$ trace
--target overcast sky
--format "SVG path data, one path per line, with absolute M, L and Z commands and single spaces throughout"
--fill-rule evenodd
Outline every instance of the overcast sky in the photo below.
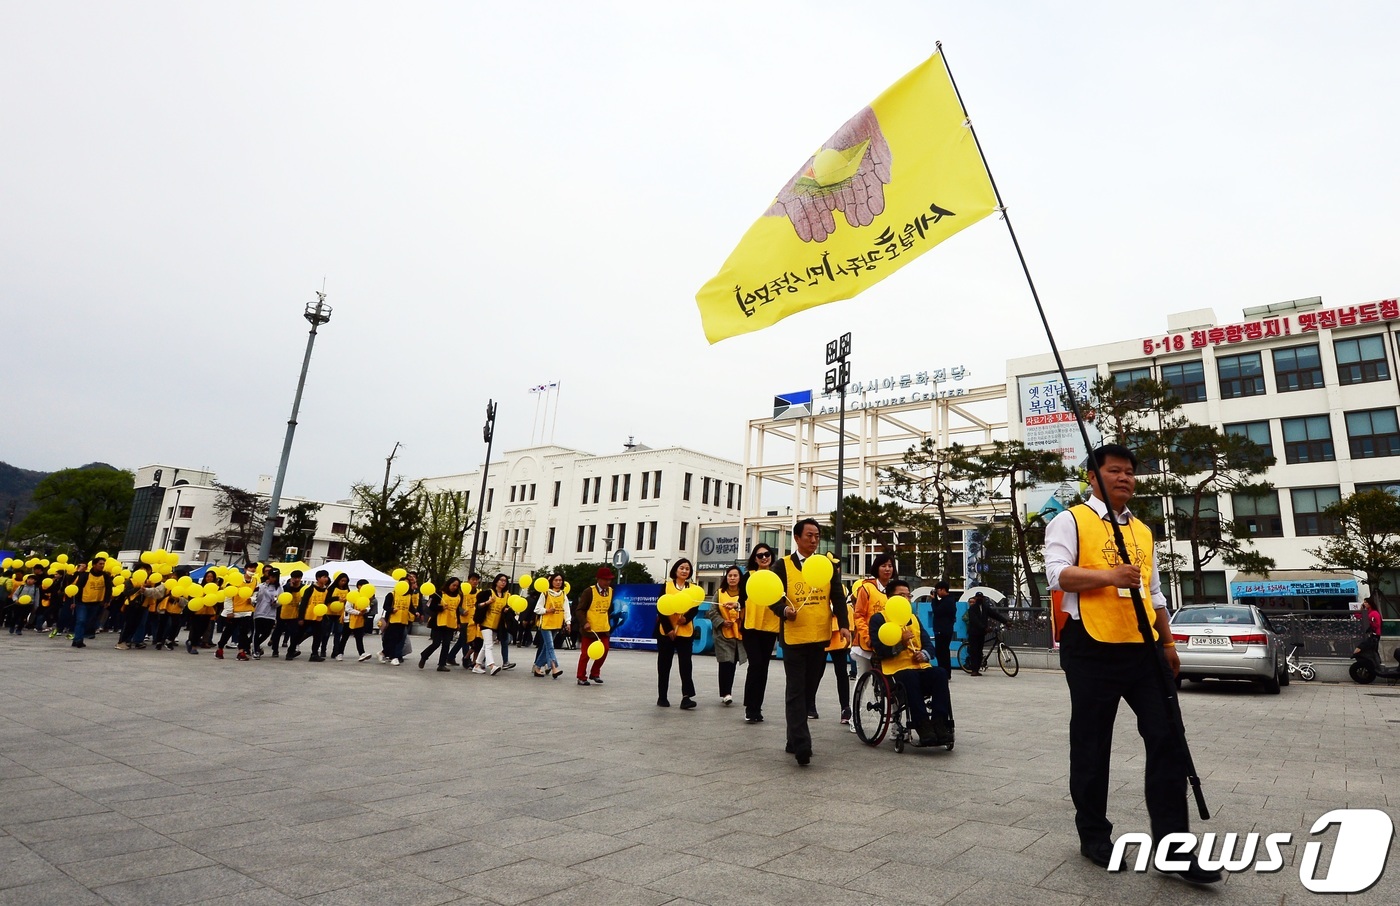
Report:
M 1205 306 L 1236 322 L 1243 307 L 1320 294 L 1330 306 L 1393 297 L 1400 289 L 1398 4 L 1370 3 L 680 3 L 80 3 L 0 1 L 0 303 L 7 340 L 0 380 L 9 417 L 0 433 L 0 460 L 44 471 L 101 459 L 128 468 L 151 462 L 209 468 L 245 487 L 275 469 L 307 333 L 301 309 L 324 283 L 335 314 L 318 339 L 285 491 L 338 499 L 356 479 L 377 477 L 395 440 L 405 442 L 395 469 L 416 477 L 473 469 L 485 453 L 479 436 L 485 400 L 499 400 L 498 449 L 529 444 L 539 382 L 561 381 L 555 442 L 598 453 L 618 451 L 627 437 L 741 459 L 745 420 L 770 412 L 773 393 L 821 385 L 824 340 L 853 330 L 856 378 L 964 363 L 976 386 L 1004 381 L 1004 360 L 1047 348 L 1003 224 L 989 217 L 856 299 L 802 313 L 766 331 L 707 346 L 693 297 L 791 174 L 838 126 L 943 42 L 1063 347 L 1162 334 L 1166 313 Z

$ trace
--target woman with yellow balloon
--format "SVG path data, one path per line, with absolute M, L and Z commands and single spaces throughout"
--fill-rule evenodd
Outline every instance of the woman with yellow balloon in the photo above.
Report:
M 600 674 L 610 646 L 613 593 L 611 585 L 615 573 L 608 567 L 603 565 L 595 572 L 595 583 L 581 593 L 577 602 L 575 620 L 580 632 L 580 655 L 577 668 L 577 684 L 584 687 L 593 684 L 604 684 Z
M 9 620 L 9 632 L 14 635 L 22 635 L 24 627 L 30 615 L 31 607 L 40 598 L 41 592 L 34 574 L 25 575 L 21 584 L 16 584 L 11 591 L 11 608 L 8 614 Z
M 554 640 L 555 633 L 561 630 L 571 631 L 570 604 L 566 594 L 564 576 L 557 571 L 546 578 L 535 579 L 535 588 L 541 592 L 534 609 L 540 641 L 532 672 L 536 676 L 542 677 L 549 673 L 556 681 L 562 673 L 555 651 Z
M 743 608 L 740 602 L 742 573 L 738 566 L 731 566 L 726 571 L 716 595 L 716 604 L 708 611 L 714 631 L 714 652 L 717 664 L 721 705 L 728 706 L 732 704 L 732 689 L 737 666 L 747 660 L 742 643 L 743 631 Z
M 694 621 L 704 597 L 703 588 L 690 583 L 693 567 L 688 558 L 680 558 L 670 569 L 666 590 L 658 602 L 658 618 L 656 628 L 658 684 L 658 707 L 670 707 L 668 692 L 671 665 L 673 658 L 677 663 L 682 685 L 681 710 L 691 710 L 696 708 L 692 668 Z
M 852 623 L 853 640 L 852 655 L 856 663 L 858 675 L 868 672 L 872 669 L 873 650 L 869 622 L 874 615 L 883 611 L 887 597 L 887 589 L 895 574 L 896 564 L 893 554 L 884 553 L 877 556 L 872 560 L 868 576 L 857 583 L 855 590 Z
M 512 596 L 508 594 L 510 579 L 505 573 L 496 574 L 491 587 L 479 593 L 475 614 L 476 621 L 481 628 L 482 638 L 482 647 L 477 666 L 473 669 L 474 673 L 496 675 L 514 664 L 501 665 L 495 662 L 494 650 L 496 639 L 502 627 L 503 614 Z M 503 662 L 508 655 L 508 639 L 501 633 L 502 653 Z
M 746 564 L 745 581 L 741 589 L 740 602 L 744 616 L 742 641 L 749 660 L 744 689 L 745 723 L 763 722 L 763 709 L 769 669 L 781 627 L 781 618 L 771 610 L 770 605 L 783 596 L 782 583 L 771 571 L 777 559 L 774 550 L 766 544 L 758 543 L 753 548 Z M 751 586 L 763 589 L 763 604 L 756 601 L 751 604 L 748 599 Z
M 420 591 L 428 596 L 429 602 L 426 611 L 431 634 L 431 644 L 420 654 L 418 667 L 423 670 L 434 651 L 440 652 L 436 671 L 441 672 L 450 672 L 448 663 L 451 644 L 458 628 L 462 597 L 460 580 L 456 576 L 448 578 L 440 592 L 431 582 L 423 584 Z

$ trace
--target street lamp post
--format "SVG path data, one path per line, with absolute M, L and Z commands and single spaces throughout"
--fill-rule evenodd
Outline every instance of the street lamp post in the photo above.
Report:
M 486 419 L 483 429 L 483 439 L 487 446 L 478 505 L 468 575 L 475 573 L 483 518 L 484 518 L 491 450 L 494 433 L 494 425 L 497 407 L 494 401 L 488 400 L 486 411 Z
M 258 559 L 263 563 L 269 562 L 279 504 L 297 421 L 298 414 L 310 361 L 319 326 L 329 322 L 333 308 L 325 304 L 325 292 L 317 292 L 317 302 L 308 303 L 304 311 L 304 316 L 311 324 L 307 345 L 284 441 L 281 457 L 267 513 Z
M 835 367 L 827 369 L 825 377 L 825 390 L 828 394 L 836 390 L 839 395 L 837 492 L 837 503 L 834 520 L 835 547 L 838 579 L 844 574 L 844 528 L 843 524 L 844 488 L 845 414 L 846 389 L 850 381 L 851 332 L 847 332 L 837 339 L 826 343 L 826 365 Z

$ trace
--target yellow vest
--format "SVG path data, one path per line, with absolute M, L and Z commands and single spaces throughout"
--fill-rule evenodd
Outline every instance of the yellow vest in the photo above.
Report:
M 819 588 L 806 583 L 800 568 L 790 555 L 784 558 L 787 579 L 786 592 L 787 602 L 798 611 L 793 619 L 782 622 L 782 639 L 784 646 L 815 643 L 828 644 L 831 638 L 831 619 L 830 586 Z
M 235 595 L 232 609 L 234 613 L 253 613 L 255 609 L 255 604 L 252 596 L 245 598 Z
M 693 621 L 682 621 L 691 609 L 690 600 L 686 597 L 687 606 L 685 613 L 669 615 L 667 618 L 671 625 L 675 629 L 677 638 L 692 638 L 694 633 L 694 626 Z M 668 579 L 666 583 L 666 594 L 681 594 L 681 590 L 677 589 L 672 580 Z M 692 584 L 687 584 L 685 591 L 689 590 Z
M 549 631 L 562 629 L 564 624 L 564 616 L 568 602 L 561 589 L 557 594 L 551 589 L 544 593 L 545 608 L 546 612 L 540 616 L 539 629 Z
M 390 594 L 388 623 L 406 625 L 410 623 L 416 614 L 420 593 L 411 591 L 404 595 Z
M 869 621 L 877 614 L 883 612 L 888 596 L 878 588 L 875 580 L 867 578 L 857 583 L 856 598 L 852 624 L 853 630 L 854 644 L 867 651 L 872 651 L 873 647 L 869 630 Z
M 1078 593 L 1080 618 L 1088 634 L 1097 641 L 1113 643 L 1141 643 L 1142 639 L 1131 597 L 1119 594 L 1120 589 L 1112 586 Z M 1090 569 L 1112 569 L 1121 563 L 1113 537 L 1112 526 L 1087 505 L 1079 504 L 1069 508 L 1076 521 L 1078 533 L 1078 566 Z M 1143 598 L 1148 611 L 1150 624 L 1153 610 L 1149 590 L 1152 576 L 1153 542 L 1151 530 L 1136 518 L 1130 518 L 1129 524 L 1121 526 L 1127 551 L 1141 571 Z M 1153 624 L 1152 631 L 1154 641 L 1158 635 Z
M 169 595 L 163 600 L 165 612 L 169 614 L 179 614 L 183 612 L 187 604 L 189 599 L 178 597 L 173 595 Z
M 594 633 L 611 633 L 610 614 L 613 594 L 613 590 L 610 586 L 605 593 L 595 585 L 591 589 L 591 599 L 587 616 L 587 629 Z
M 314 615 L 314 609 L 317 604 L 326 604 L 328 608 L 331 596 L 331 590 L 329 586 L 324 590 L 312 585 L 309 595 L 304 596 L 305 607 L 297 614 L 301 619 L 310 620 L 320 619 Z
M 735 623 L 732 627 L 721 624 L 719 631 L 720 636 L 727 639 L 738 640 L 742 639 L 742 629 L 739 624 L 740 614 L 737 594 L 732 595 L 721 589 L 717 594 L 717 602 L 715 606 L 720 610 L 723 619 Z
M 507 605 L 508 595 L 496 595 L 493 590 L 487 602 L 487 610 L 480 626 L 485 629 L 495 630 L 499 628 L 503 611 Z
M 447 628 L 454 629 L 458 628 L 458 614 L 462 599 L 462 595 L 450 596 L 444 593 L 440 595 L 440 607 L 435 619 L 435 625 L 439 628 Z
M 915 663 L 913 658 L 914 654 L 922 649 L 922 644 L 920 624 L 917 620 L 911 620 L 908 626 L 912 631 L 913 635 L 908 645 L 901 649 L 897 655 L 891 658 L 881 659 L 881 669 L 883 674 L 892 675 L 902 670 L 927 668 L 931 665 L 926 661 Z
M 303 584 L 294 589 L 288 588 L 287 591 L 292 596 L 292 600 L 288 604 L 280 606 L 279 617 L 284 620 L 298 619 L 299 603 L 301 598 L 305 591 L 306 586 Z
M 106 595 L 106 582 L 103 573 L 90 573 L 81 590 L 80 599 L 81 603 L 101 603 Z
M 774 614 L 770 607 L 760 607 L 746 606 L 744 613 L 744 629 L 748 630 L 777 633 L 782 630 L 782 620 L 778 615 Z

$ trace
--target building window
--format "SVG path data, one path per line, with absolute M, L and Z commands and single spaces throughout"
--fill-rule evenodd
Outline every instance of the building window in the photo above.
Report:
M 552 506 L 556 508 L 560 505 L 560 500 L 562 485 L 562 481 L 555 481 L 554 486 Z
M 648 550 L 655 550 L 657 546 L 657 536 L 658 524 L 655 520 L 649 523 L 649 539 Z
M 1139 367 L 1110 372 L 1116 390 L 1125 390 L 1140 381 L 1152 379 L 1152 372 L 1150 367 Z
M 1265 386 L 1261 354 L 1256 352 L 1216 358 L 1221 398 L 1226 399 L 1246 397 L 1265 394 Z
M 1273 357 L 1278 393 L 1319 388 L 1323 386 L 1323 380 L 1319 347 L 1316 343 L 1310 345 L 1273 350 Z
M 179 518 L 186 519 L 193 518 L 194 510 L 194 506 L 179 506 Z
M 735 505 L 735 493 L 738 486 L 734 483 L 727 483 L 727 508 L 733 510 Z
M 187 527 L 176 527 L 173 531 L 169 549 L 174 552 L 180 552 L 185 550 L 190 529 Z
M 1283 532 L 1277 491 L 1270 491 L 1262 496 L 1254 497 L 1237 493 L 1232 495 L 1232 505 L 1236 525 L 1240 534 L 1251 538 L 1274 537 L 1283 537 Z
M 1334 461 L 1335 455 L 1331 434 L 1329 417 L 1325 415 L 1281 419 L 1285 451 L 1285 461 L 1290 464 L 1314 462 Z
M 526 528 L 523 530 L 522 545 L 522 550 L 526 552 L 527 556 L 529 547 L 530 528 Z
M 1355 459 L 1387 457 L 1400 455 L 1400 428 L 1394 408 L 1380 409 L 1346 413 L 1345 417 L 1348 433 L 1351 457 Z
M 1294 516 L 1295 534 L 1299 536 L 1311 536 L 1335 534 L 1335 522 L 1322 511 L 1340 500 L 1339 488 L 1335 487 L 1301 488 L 1293 489 L 1291 493 Z
M 736 486 L 735 505 L 736 510 L 742 508 L 742 486 Z
M 702 503 L 708 505 L 710 497 L 711 482 L 711 478 L 707 477 L 704 477 L 702 487 Z
M 510 495 L 509 502 L 514 503 L 516 500 L 517 486 L 512 485 L 510 489 Z
M 644 500 L 648 498 L 648 493 L 650 474 L 649 472 L 643 472 L 640 493 L 640 499 Z
M 683 486 L 683 500 L 688 502 L 691 498 L 691 488 L 693 477 L 692 473 L 686 472 L 688 473 L 684 473 Z
M 348 524 L 340 522 L 332 522 L 331 534 L 344 535 L 348 532 Z
M 1202 540 L 1214 540 L 1220 538 L 1220 524 L 1217 495 L 1212 494 L 1202 496 L 1197 510 L 1193 497 L 1186 495 L 1178 495 L 1173 498 L 1173 521 L 1176 538 L 1185 539 L 1192 536 L 1192 515 L 1195 508 L 1197 521 L 1195 536 Z
M 590 479 L 585 478 L 583 482 L 582 488 L 581 505 L 585 505 L 588 503 L 588 499 L 590 487 Z
M 646 523 L 638 521 L 636 535 L 637 549 L 641 550 L 644 544 L 645 534 L 645 527 Z
M 621 550 L 626 548 L 627 523 L 619 523 L 618 526 L 617 545 L 617 549 Z
M 1269 421 L 1256 421 L 1252 422 L 1225 424 L 1224 429 L 1227 434 L 1246 437 L 1272 456 L 1273 451 Z
M 488 489 L 487 504 L 486 508 L 489 513 L 493 509 L 494 497 L 494 488 Z
M 687 522 L 680 522 L 679 543 L 679 549 L 682 553 L 686 550 L 687 546 L 688 526 Z
M 622 499 L 624 502 L 630 500 L 630 494 L 631 476 L 629 472 L 622 477 L 623 482 L 622 493 Z
M 611 485 L 610 502 L 618 502 L 620 487 L 620 475 L 613 475 L 611 479 Z
M 1132 514 L 1150 528 L 1154 541 L 1166 541 L 1167 535 L 1162 498 L 1153 496 L 1135 499 L 1132 503 Z
M 1387 380 L 1389 376 L 1384 340 L 1381 335 L 1335 341 L 1334 348 L 1337 362 L 1339 383 L 1345 385 Z
M 1185 403 L 1204 401 L 1206 397 L 1206 389 L 1202 361 L 1194 361 L 1162 366 L 1162 381 Z
M 547 554 L 553 554 L 554 552 L 556 537 L 556 527 L 551 527 L 548 529 L 547 542 Z
M 1228 595 L 1224 571 L 1202 571 L 1203 599 L 1204 603 L 1228 603 Z M 1182 597 L 1183 603 L 1193 603 L 1195 599 L 1195 574 L 1190 571 L 1183 571 L 1178 575 L 1181 586 Z
M 244 544 L 239 538 L 230 537 L 225 539 L 223 550 L 225 554 L 232 554 L 239 555 L 243 554 L 245 550 Z
M 345 550 L 345 546 L 344 542 L 336 541 L 328 542 L 327 555 L 328 560 L 338 561 L 344 559 Z
M 1384 491 L 1395 497 L 1400 498 L 1400 485 L 1393 481 L 1387 482 L 1356 483 L 1355 488 L 1356 493 L 1369 490 L 1377 490 Z
M 529 486 L 529 500 L 533 502 L 536 498 L 536 487 L 537 487 L 535 483 L 531 483 Z
M 657 469 L 654 473 L 652 494 L 654 498 L 658 498 L 661 496 L 662 488 L 662 472 Z
M 601 497 L 601 476 L 596 476 L 593 481 L 593 504 L 599 504 Z
M 284 528 L 285 519 L 285 515 L 278 515 L 275 520 L 275 526 L 279 529 Z
M 588 541 L 587 550 L 591 553 L 595 550 L 596 540 L 596 535 L 597 525 L 590 525 L 588 528 Z
M 585 534 L 585 526 L 581 525 L 578 528 L 578 533 L 576 549 L 576 553 L 582 553 Z

